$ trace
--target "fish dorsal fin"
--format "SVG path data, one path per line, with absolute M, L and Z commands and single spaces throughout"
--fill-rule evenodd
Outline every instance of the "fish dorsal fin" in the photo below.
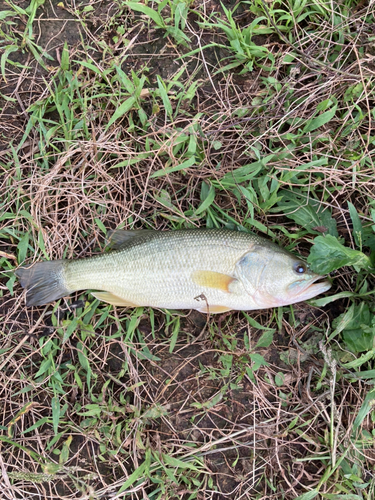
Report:
M 115 250 L 122 247 L 130 242 L 135 242 L 138 238 L 151 237 L 156 233 L 152 230 L 126 230 L 118 229 L 116 230 L 112 230 L 107 232 L 108 240 L 108 245 L 111 250 Z
M 92 292 L 92 295 L 99 300 L 103 301 L 116 306 L 125 307 L 138 307 L 138 305 L 124 299 L 113 294 L 109 292 Z
M 222 273 L 211 271 L 194 271 L 192 274 L 192 279 L 194 283 L 198 285 L 221 290 L 229 293 L 229 285 L 236 279 L 231 276 Z

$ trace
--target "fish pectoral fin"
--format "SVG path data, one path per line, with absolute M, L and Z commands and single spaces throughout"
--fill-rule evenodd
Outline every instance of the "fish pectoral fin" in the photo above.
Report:
M 229 285 L 237 279 L 225 274 L 212 271 L 196 271 L 192 273 L 192 279 L 194 283 L 198 285 L 221 290 L 230 293 L 229 289 Z
M 224 313 L 231 310 L 231 308 L 226 306 L 214 305 L 210 306 L 209 304 L 207 309 L 207 305 L 205 305 L 200 308 L 199 309 L 200 312 L 205 313 L 217 314 L 218 313 Z
M 99 300 L 100 300 L 113 305 L 123 307 L 138 307 L 138 305 L 124 299 L 113 294 L 109 292 L 92 292 L 92 295 Z

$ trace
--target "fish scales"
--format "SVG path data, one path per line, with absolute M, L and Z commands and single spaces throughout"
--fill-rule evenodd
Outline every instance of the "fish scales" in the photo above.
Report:
M 67 288 L 71 290 L 82 289 L 104 289 L 137 305 L 150 305 L 167 308 L 192 308 L 198 305 L 195 298 L 203 293 L 209 302 L 215 304 L 220 299 L 228 301 L 227 292 L 205 287 L 192 282 L 191 275 L 194 271 L 207 270 L 228 275 L 234 272 L 235 264 L 259 239 L 246 233 L 231 233 L 213 230 L 201 231 L 187 231 L 163 232 L 157 233 L 151 238 L 146 235 L 120 249 L 107 254 L 84 260 L 70 261 L 65 270 Z
M 233 309 L 246 310 L 266 308 L 289 304 L 305 300 L 329 289 L 331 285 L 326 281 L 316 283 L 321 277 L 311 272 L 303 261 L 267 239 L 243 232 L 220 229 L 161 231 L 115 231 L 113 238 L 116 248 L 110 252 L 86 259 L 39 262 L 28 268 L 18 268 L 16 273 L 27 292 L 27 305 L 41 305 L 65 296 L 75 291 L 88 289 L 99 290 L 92 294 L 101 300 L 120 306 L 148 306 L 172 309 L 195 309 L 205 312 L 220 312 Z

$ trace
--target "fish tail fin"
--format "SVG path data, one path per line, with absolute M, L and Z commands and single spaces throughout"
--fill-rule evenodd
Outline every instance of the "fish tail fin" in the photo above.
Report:
M 14 272 L 20 281 L 21 285 L 26 291 L 26 306 L 34 306 L 43 305 L 63 297 L 72 292 L 66 285 L 64 275 L 64 266 L 65 260 L 55 260 L 36 263 L 29 267 L 23 267 L 19 268 Z

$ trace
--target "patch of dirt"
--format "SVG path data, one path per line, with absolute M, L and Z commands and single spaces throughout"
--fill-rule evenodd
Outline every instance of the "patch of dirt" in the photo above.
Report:
M 303 458 L 307 451 L 306 446 L 298 443 L 297 435 L 288 437 L 283 444 L 278 442 L 281 435 L 288 432 L 287 415 L 294 415 L 297 407 L 308 407 L 304 398 L 304 386 L 307 382 L 310 367 L 314 365 L 314 358 L 305 359 L 303 369 L 296 358 L 295 368 L 280 360 L 280 351 L 290 352 L 290 338 L 284 338 L 285 348 L 259 349 L 273 368 L 265 370 L 269 374 L 283 371 L 285 375 L 280 390 L 290 394 L 283 405 L 277 410 L 279 398 L 277 386 L 272 381 L 268 386 L 260 382 L 264 377 L 264 371 L 259 372 L 258 387 L 246 376 L 237 383 L 231 378 L 222 378 L 223 363 L 220 358 L 224 351 L 220 349 L 213 349 L 211 343 L 201 341 L 188 345 L 182 340 L 170 354 L 167 347 L 155 347 L 152 352 L 161 360 L 145 366 L 148 376 L 148 394 L 152 394 L 152 399 L 146 399 L 149 405 L 159 405 L 167 410 L 167 414 L 152 424 L 149 430 L 154 442 L 167 443 L 185 443 L 201 451 L 214 482 L 216 492 L 212 498 L 237 498 L 248 490 L 253 495 L 265 489 L 264 481 L 259 482 L 260 476 L 276 466 L 282 467 L 285 478 L 284 488 L 294 482 L 293 475 L 296 470 L 295 457 Z M 251 366 L 251 358 L 238 343 L 238 374 L 247 366 Z M 301 467 L 301 475 L 306 474 L 308 469 Z M 204 447 L 207 442 L 211 443 L 209 450 Z M 295 483 L 295 491 L 302 492 Z M 279 484 L 282 489 L 283 480 Z
M 2 21 L 2 27 L 9 36 L 9 43 L 4 47 L 18 47 L 18 49 L 9 53 L 6 65 L 6 80 L 2 80 L 0 87 L 0 150 L 8 151 L 10 141 L 16 146 L 24 134 L 29 118 L 27 109 L 42 96 L 46 89 L 46 85 L 60 64 L 63 47 L 66 43 L 72 60 L 78 58 L 77 51 L 82 50 L 90 53 L 93 59 L 101 58 L 103 54 L 95 47 L 91 47 L 88 33 L 92 32 L 94 36 L 98 36 L 103 31 L 103 27 L 113 13 L 118 8 L 114 2 L 109 0 L 103 0 L 95 3 L 95 15 L 89 15 L 84 26 L 74 12 L 84 9 L 85 5 L 76 6 L 75 2 L 66 2 L 54 3 L 48 0 L 41 6 L 37 10 L 30 38 L 27 26 L 28 16 L 21 16 L 21 21 L 17 21 L 17 25 L 8 27 L 5 21 Z M 18 7 L 26 10 L 31 2 L 27 1 L 17 2 Z M 0 9 L 9 11 L 9 7 L 4 0 L 0 0 Z M 33 51 L 41 57 L 41 63 L 36 62 Z M 28 148 L 30 141 L 28 140 L 24 147 Z

